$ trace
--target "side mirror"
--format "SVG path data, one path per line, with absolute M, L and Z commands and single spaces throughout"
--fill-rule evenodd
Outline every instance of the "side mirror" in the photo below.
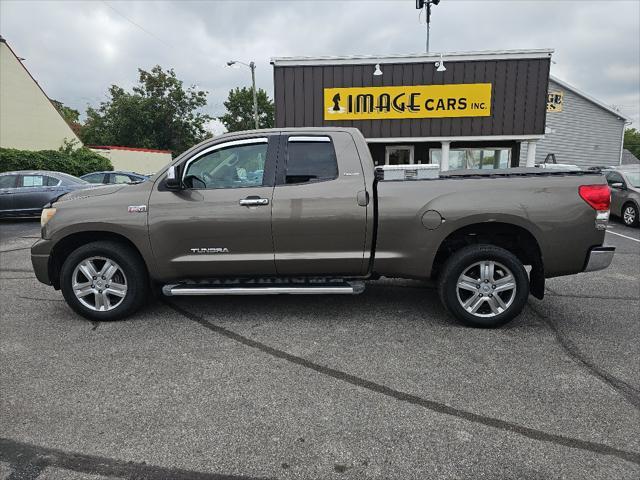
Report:
M 175 166 L 170 166 L 166 173 L 165 185 L 167 189 L 176 190 L 180 190 L 182 187 L 179 169 Z
M 623 183 L 619 182 L 615 182 L 610 185 L 612 189 L 613 188 L 623 190 L 625 189 L 625 185 Z

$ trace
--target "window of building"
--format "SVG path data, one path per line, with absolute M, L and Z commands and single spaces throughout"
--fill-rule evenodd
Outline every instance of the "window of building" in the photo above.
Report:
M 337 160 L 334 148 L 329 137 L 289 137 L 285 183 L 290 184 L 294 184 L 326 181 L 336 179 L 338 175 L 338 169 Z
M 501 169 L 509 167 L 511 158 L 511 148 L 464 148 L 460 149 L 451 149 L 449 155 L 449 170 L 464 169 Z M 430 149 L 430 155 L 431 163 L 440 164 L 442 153 L 440 149 Z
M 268 145 L 265 138 L 258 143 L 236 145 L 232 145 L 226 148 L 221 148 L 198 158 L 188 164 L 184 179 L 185 184 L 190 188 L 205 189 L 236 188 L 261 186 L 263 182 L 264 168 Z
M 385 165 L 395 165 L 414 164 L 414 146 L 409 146 L 396 145 L 392 146 L 385 146 Z

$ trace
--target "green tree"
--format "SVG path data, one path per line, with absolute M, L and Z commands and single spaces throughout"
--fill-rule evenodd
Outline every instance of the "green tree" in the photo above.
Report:
M 224 103 L 227 113 L 218 118 L 229 132 L 254 129 L 255 125 L 253 110 L 253 96 L 251 88 L 244 87 L 230 90 L 228 98 Z M 258 88 L 257 95 L 258 117 L 259 128 L 272 128 L 274 125 L 274 103 L 268 96 L 265 90 Z
M 80 112 L 77 110 L 70 107 L 65 106 L 62 102 L 52 99 L 51 101 L 52 103 L 60 114 L 69 125 L 76 135 L 78 135 L 81 129 L 81 125 L 79 120 Z
M 79 118 L 80 112 L 77 110 L 70 107 L 65 106 L 62 102 L 52 99 L 51 101 L 63 118 L 69 123 L 79 123 Z
M 173 69 L 164 71 L 158 64 L 149 71 L 138 69 L 139 75 L 138 84 L 129 92 L 117 85 L 112 85 L 109 90 L 109 99 L 96 108 L 88 107 L 87 112 L 87 119 L 81 131 L 81 140 L 87 144 L 115 145 L 132 147 L 166 149 L 177 155 L 210 135 L 204 127 L 212 117 L 200 111 L 206 104 L 207 92 L 192 86 L 185 89 L 182 81 L 177 78 Z
M 624 148 L 627 149 L 634 154 L 636 158 L 640 158 L 640 131 L 634 128 L 627 128 L 624 133 Z

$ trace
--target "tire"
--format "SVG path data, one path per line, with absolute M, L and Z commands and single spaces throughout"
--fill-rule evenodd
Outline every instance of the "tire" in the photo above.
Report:
M 96 321 L 112 321 L 122 319 L 135 313 L 146 301 L 149 288 L 148 272 L 139 254 L 125 244 L 111 241 L 96 241 L 77 248 L 68 256 L 61 269 L 60 284 L 63 295 L 67 303 L 73 310 L 86 318 Z
M 634 203 L 628 202 L 623 206 L 622 211 L 622 219 L 625 225 L 632 227 L 637 227 L 640 223 L 638 208 Z
M 478 244 L 465 247 L 457 251 L 446 261 L 438 281 L 438 292 L 443 305 L 454 317 L 467 326 L 489 328 L 498 327 L 505 324 L 517 316 L 523 309 L 529 294 L 529 279 L 523 264 L 514 254 L 502 248 L 485 244 Z

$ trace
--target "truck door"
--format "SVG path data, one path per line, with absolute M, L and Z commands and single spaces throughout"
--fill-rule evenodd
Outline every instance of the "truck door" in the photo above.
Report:
M 176 279 L 205 278 L 234 275 L 271 275 L 276 273 L 271 232 L 271 213 L 278 135 L 263 136 L 226 141 L 201 150 L 180 164 L 185 189 L 177 191 L 162 189 L 163 181 L 156 182 L 150 198 L 148 218 L 150 239 L 160 276 Z
M 272 225 L 277 273 L 281 275 L 362 275 L 366 269 L 364 258 L 367 207 L 361 198 L 366 198 L 364 174 L 353 139 L 346 131 L 307 135 L 282 134 L 272 209 Z

